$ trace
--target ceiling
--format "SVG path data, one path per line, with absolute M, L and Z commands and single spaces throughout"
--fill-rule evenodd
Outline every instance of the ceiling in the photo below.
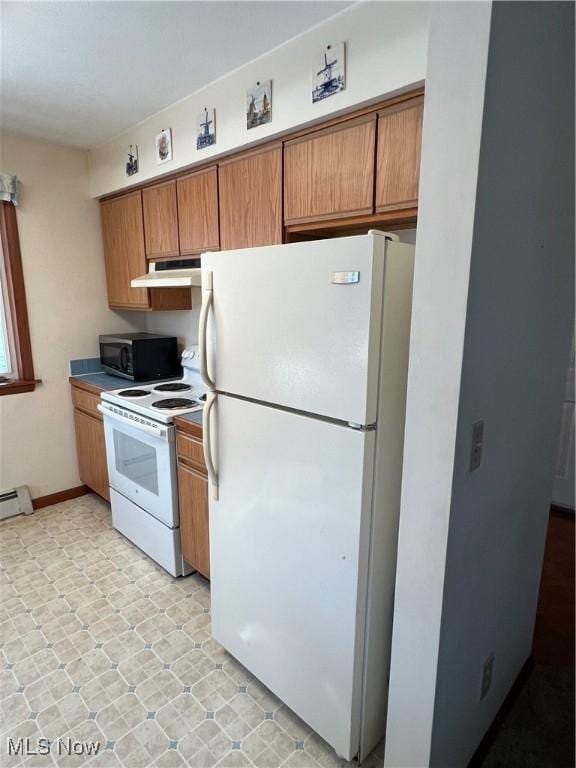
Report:
M 286 2 L 277 0 L 253 2 L 139 2 L 97 1 L 79 2 L 11 2 L 3 0 L 1 4 L 1 124 L 7 130 L 67 145 L 89 148 L 106 141 L 129 127 L 345 8 L 352 2 Z

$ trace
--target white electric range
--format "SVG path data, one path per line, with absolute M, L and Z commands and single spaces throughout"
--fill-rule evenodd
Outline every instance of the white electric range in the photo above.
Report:
M 206 389 L 199 372 L 198 346 L 187 348 L 182 354 L 183 377 L 175 381 L 132 386 L 102 392 L 98 408 L 103 415 L 113 523 L 114 527 L 174 576 L 187 575 L 191 570 L 181 556 L 179 521 L 174 417 L 201 410 L 206 396 Z

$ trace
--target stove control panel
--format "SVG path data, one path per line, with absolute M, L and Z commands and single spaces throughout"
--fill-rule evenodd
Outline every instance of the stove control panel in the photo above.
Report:
M 195 370 L 199 370 L 200 364 L 199 353 L 199 349 L 198 345 L 194 345 L 184 349 L 181 356 L 181 360 L 183 367 L 190 368 Z
M 159 437 L 165 438 L 170 436 L 172 431 L 169 427 L 162 425 L 155 421 L 148 419 L 137 414 L 132 411 L 126 410 L 110 403 L 99 403 L 98 409 L 104 416 L 109 415 L 114 418 L 115 417 L 124 422 L 132 422 L 136 428 L 142 428 L 155 433 Z

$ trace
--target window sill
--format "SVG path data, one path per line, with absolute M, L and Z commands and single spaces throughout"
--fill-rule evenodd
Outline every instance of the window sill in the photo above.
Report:
M 4 382 L 0 381 L 0 396 L 34 391 L 37 384 L 42 382 L 39 380 L 33 380 L 29 381 L 25 380 L 10 380 Z

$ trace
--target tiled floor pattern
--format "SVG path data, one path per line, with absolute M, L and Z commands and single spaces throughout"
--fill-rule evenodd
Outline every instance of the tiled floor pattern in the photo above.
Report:
M 69 766 L 88 765 L 94 768 L 178 768 L 185 765 L 195 768 L 253 766 L 257 768 L 328 768 L 349 765 L 225 651 L 210 636 L 210 600 L 208 583 L 196 574 L 183 579 L 173 579 L 111 528 L 109 506 L 95 496 L 87 496 L 0 523 L 0 735 L 0 765 Z M 50 755 L 8 755 L 9 738 L 14 743 L 25 737 L 31 750 L 52 740 Z M 67 755 L 68 737 L 74 742 L 100 742 L 98 754 Z M 363 764 L 369 768 L 382 765 L 382 752 L 377 749 Z

